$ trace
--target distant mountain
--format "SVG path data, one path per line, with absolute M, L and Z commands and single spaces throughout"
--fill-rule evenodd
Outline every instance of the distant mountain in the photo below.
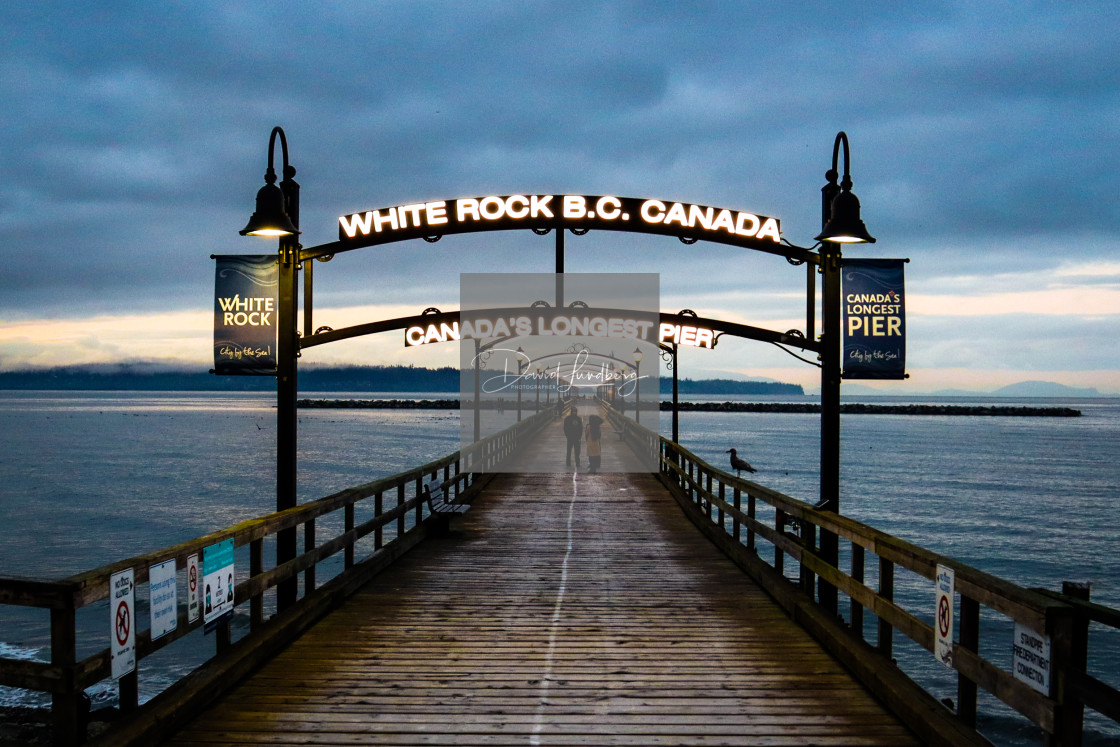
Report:
M 999 388 L 992 392 L 993 395 L 1005 397 L 1102 397 L 1101 393 L 1095 388 L 1084 388 L 1072 387 L 1058 383 L 1041 381 L 1025 381 Z
M 275 379 L 270 376 L 217 376 L 202 370 L 191 371 L 155 370 L 147 366 L 95 366 L 91 367 L 68 367 L 6 372 L 0 372 L 0 389 L 20 390 L 185 391 L 267 391 L 276 389 Z M 407 366 L 346 366 L 342 367 L 306 367 L 298 372 L 299 391 L 424 392 L 449 392 L 459 390 L 459 370 L 449 367 L 435 369 Z
M 683 394 L 746 395 L 767 395 L 800 396 L 804 394 L 803 388 L 799 385 L 770 381 L 746 381 L 727 379 L 696 379 L 686 378 L 678 381 L 678 393 Z M 672 379 L 663 377 L 660 381 L 660 394 L 672 394 Z
M 67 367 L 0 372 L 0 390 L 89 390 L 112 391 L 268 391 L 275 389 L 275 379 L 270 376 L 217 376 L 201 370 L 170 370 L 146 364 Z M 457 392 L 460 388 L 460 370 L 450 367 L 431 369 L 420 366 L 380 366 L 307 367 L 299 371 L 299 391 L 304 392 Z M 801 386 L 767 381 L 735 381 L 727 379 L 694 380 L 685 378 L 678 383 L 681 394 L 711 394 L 715 395 L 754 394 L 802 395 Z M 661 393 L 671 393 L 671 380 L 661 378 Z
M 929 396 L 946 397 L 966 397 L 989 396 L 989 393 L 970 390 L 966 390 L 950 388 L 937 390 L 929 393 Z
M 1055 382 L 1033 381 L 1025 381 L 1002 387 L 992 391 L 984 391 L 955 389 L 945 389 L 932 392 L 932 396 L 955 397 L 976 397 L 980 396 L 1054 398 L 1093 398 L 1115 396 L 1107 394 L 1103 394 L 1095 388 L 1086 388 L 1072 387 Z

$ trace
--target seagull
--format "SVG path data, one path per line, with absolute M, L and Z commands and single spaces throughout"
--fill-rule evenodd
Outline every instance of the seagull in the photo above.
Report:
M 758 471 L 744 460 L 738 457 L 736 449 L 733 448 L 724 453 L 730 453 L 731 457 L 730 458 L 731 468 L 737 471 L 737 475 L 741 477 L 741 472 L 745 471 L 749 473 L 754 473 Z

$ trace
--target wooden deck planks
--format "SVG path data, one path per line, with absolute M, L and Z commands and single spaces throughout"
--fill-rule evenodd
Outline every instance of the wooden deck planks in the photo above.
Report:
M 906 745 L 918 743 L 751 582 L 697 533 L 652 476 L 640 474 L 569 474 L 512 474 L 495 479 L 465 518 L 462 533 L 426 544 L 374 581 L 205 714 L 182 730 L 170 744 L 601 745 Z

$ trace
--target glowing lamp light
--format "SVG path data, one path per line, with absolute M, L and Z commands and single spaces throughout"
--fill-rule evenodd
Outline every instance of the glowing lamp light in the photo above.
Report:
M 244 236 L 275 237 L 291 235 L 300 233 L 292 223 L 284 208 L 284 196 L 280 187 L 275 184 L 276 173 L 270 168 L 266 178 L 266 183 L 258 192 L 256 199 L 256 210 L 251 216 L 246 226 L 239 233 Z
M 839 132 L 835 138 L 831 170 L 826 173 L 827 185 L 822 189 L 823 213 L 826 218 L 822 231 L 814 240 L 836 243 L 873 243 L 877 240 L 869 234 L 860 216 L 860 204 L 858 198 L 851 192 L 852 182 L 849 171 L 850 159 L 848 140 L 845 132 Z M 837 182 L 838 174 L 837 170 L 839 150 L 843 145 L 844 163 L 843 178 L 838 186 Z
M 860 217 L 860 204 L 858 198 L 849 191 L 845 190 L 839 193 L 833 201 L 831 208 L 831 218 L 820 235 L 815 239 L 821 241 L 829 241 L 837 243 L 873 243 L 877 240 L 870 235 Z
M 265 175 L 265 185 L 258 191 L 256 199 L 256 209 L 250 218 L 247 225 L 238 233 L 243 236 L 278 237 L 300 234 L 296 224 L 298 220 L 298 193 L 299 185 L 294 181 L 295 169 L 289 165 L 286 138 L 281 127 L 275 127 L 270 136 L 268 151 L 268 163 Z M 284 180 L 280 186 L 276 184 L 277 176 L 274 166 L 274 151 L 277 138 L 281 141 Z

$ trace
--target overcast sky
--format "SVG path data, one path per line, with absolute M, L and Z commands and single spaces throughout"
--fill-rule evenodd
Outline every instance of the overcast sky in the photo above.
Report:
M 1022 380 L 1044 380 L 1120 393 L 1120 213 L 1117 184 L 1120 161 L 1120 6 L 1113 2 L 796 3 L 224 2 L 7 2 L 0 6 L 0 139 L 0 370 L 105 361 L 171 360 L 210 367 L 215 253 L 266 253 L 276 242 L 239 237 L 263 178 L 271 127 L 283 126 L 301 187 L 303 245 L 334 241 L 340 214 L 406 203 L 495 194 L 610 194 L 694 202 L 779 217 L 786 240 L 808 247 L 820 228 L 820 194 L 837 130 L 849 133 L 853 184 L 875 244 L 851 248 L 846 256 L 907 257 L 909 381 L 881 385 L 886 393 L 908 394 L 950 387 L 983 390 Z M 316 265 L 316 325 L 340 326 L 439 308 L 458 308 L 459 272 L 551 272 L 553 239 L 519 231 L 402 243 L 345 254 Z M 570 272 L 660 272 L 662 310 L 685 309 L 782 330 L 804 327 L 804 272 L 779 257 L 702 242 L 688 247 L 671 238 L 596 232 L 567 240 Z M 682 376 L 721 371 L 816 385 L 818 370 L 761 343 L 725 339 L 717 349 L 683 356 Z M 453 344 L 406 351 L 398 332 L 308 350 L 301 365 L 332 362 L 458 364 Z

